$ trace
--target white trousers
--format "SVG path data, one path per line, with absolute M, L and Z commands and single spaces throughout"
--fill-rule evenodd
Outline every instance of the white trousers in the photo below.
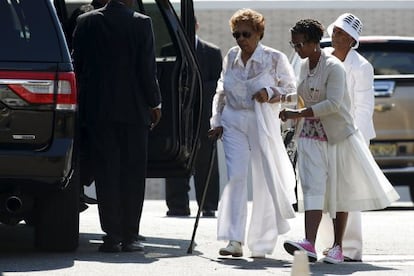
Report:
M 222 122 L 224 130 L 223 137 L 223 145 L 226 161 L 228 176 L 228 182 L 224 189 L 219 203 L 218 212 L 218 223 L 217 234 L 218 240 L 233 240 L 245 243 L 247 216 L 247 202 L 249 166 L 251 163 L 252 177 L 253 205 L 247 239 L 247 245 L 251 251 L 266 254 L 271 254 L 276 244 L 278 235 L 287 232 L 289 229 L 288 221 L 281 218 L 280 210 L 275 207 L 264 177 L 259 141 L 256 116 L 254 111 L 250 110 L 236 110 L 224 109 L 222 116 Z

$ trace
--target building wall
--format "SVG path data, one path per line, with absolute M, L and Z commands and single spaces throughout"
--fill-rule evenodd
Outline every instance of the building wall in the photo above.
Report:
M 354 14 L 362 20 L 363 24 L 363 28 L 362 35 L 391 35 L 414 36 L 414 1 L 293 1 L 200 1 L 195 0 L 194 4 L 196 13 L 200 26 L 198 33 L 200 37 L 216 44 L 222 49 L 223 55 L 236 43 L 232 36 L 228 22 L 233 13 L 240 8 L 252 8 L 262 13 L 265 17 L 265 34 L 262 42 L 266 45 L 280 50 L 289 56 L 292 51 L 288 43 L 290 40 L 290 33 L 289 29 L 300 19 L 311 18 L 319 20 L 326 27 L 332 22 L 342 13 L 349 12 Z

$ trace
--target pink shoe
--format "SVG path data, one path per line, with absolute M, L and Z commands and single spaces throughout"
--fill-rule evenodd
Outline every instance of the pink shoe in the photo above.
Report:
M 323 258 L 323 262 L 332 264 L 336 264 L 344 262 L 344 256 L 343 256 L 341 247 L 338 245 L 336 245 L 328 251 L 325 258 Z
M 288 241 L 288 240 L 284 242 L 284 247 L 285 249 L 289 254 L 294 255 L 295 250 L 302 250 L 306 252 L 309 260 L 311 262 L 316 262 L 317 258 L 317 256 L 316 251 L 314 247 L 308 240 L 305 239 L 301 241 Z

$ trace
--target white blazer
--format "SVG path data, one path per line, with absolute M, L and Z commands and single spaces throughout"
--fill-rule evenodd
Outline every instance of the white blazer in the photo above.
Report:
M 367 142 L 376 136 L 373 120 L 373 117 L 375 101 L 373 84 L 374 76 L 374 71 L 372 65 L 361 55 L 355 50 L 351 49 L 348 53 L 343 63 L 346 73 L 347 88 L 351 99 L 351 114 L 357 127 L 361 132 Z M 331 47 L 323 49 L 330 54 L 335 50 Z

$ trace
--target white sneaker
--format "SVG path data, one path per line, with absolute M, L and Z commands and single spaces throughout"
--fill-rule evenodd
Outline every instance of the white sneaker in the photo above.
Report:
M 241 243 L 236 241 L 230 241 L 226 248 L 222 248 L 219 250 L 219 254 L 223 256 L 227 256 L 231 255 L 233 257 L 242 257 L 243 255 Z

